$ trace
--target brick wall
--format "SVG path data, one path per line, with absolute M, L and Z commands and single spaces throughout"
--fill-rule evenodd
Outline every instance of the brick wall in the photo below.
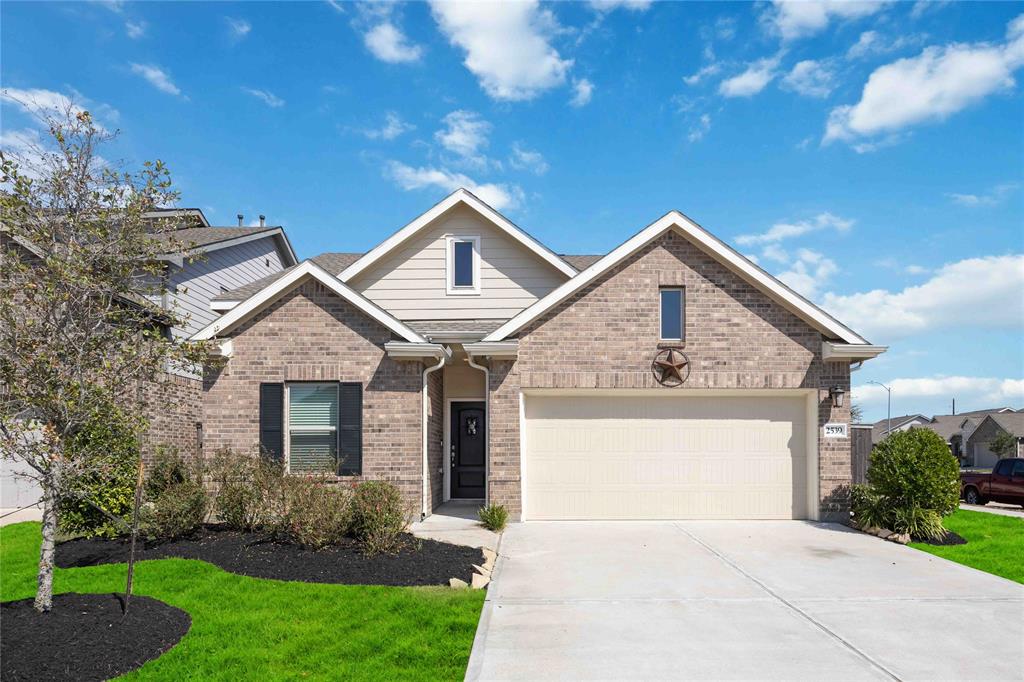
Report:
M 671 391 L 657 383 L 650 365 L 659 346 L 659 286 L 684 286 L 686 294 L 686 340 L 681 344 L 692 366 L 685 388 L 818 389 L 819 426 L 829 420 L 849 422 L 848 393 L 845 408 L 833 408 L 826 389 L 835 384 L 849 391 L 849 363 L 823 363 L 820 354 L 822 334 L 675 232 L 665 234 L 523 330 L 516 362 L 491 362 L 491 423 L 490 462 L 492 497 L 518 515 L 520 507 L 518 391 L 526 388 L 648 388 Z M 850 440 L 820 439 L 821 513 L 841 518 L 850 479 Z
M 429 405 L 428 428 L 428 480 L 430 505 L 432 509 L 443 503 L 444 487 L 443 467 L 444 463 L 443 434 L 444 424 L 443 369 L 435 371 L 428 375 L 428 393 Z
M 390 480 L 400 488 L 412 513 L 418 516 L 421 504 L 422 435 L 421 363 L 388 359 L 382 345 L 392 337 L 391 332 L 313 280 L 307 280 L 237 329 L 233 336 L 233 356 L 223 368 L 207 371 L 204 380 L 204 409 L 205 453 L 211 454 L 223 446 L 242 451 L 255 451 L 259 441 L 259 383 L 296 380 L 355 381 L 363 383 L 363 461 L 362 478 Z
M 195 378 L 166 374 L 155 382 L 147 382 L 140 391 L 143 413 L 150 425 L 143 437 L 141 450 L 144 461 L 151 462 L 158 446 L 166 445 L 185 455 L 193 455 L 198 452 L 199 441 L 196 425 L 202 421 L 202 380 Z

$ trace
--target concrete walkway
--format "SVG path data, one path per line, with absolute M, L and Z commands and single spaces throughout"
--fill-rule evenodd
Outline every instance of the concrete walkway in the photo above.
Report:
M 642 679 L 849 680 L 1024 679 L 1024 586 L 839 526 L 800 522 L 642 522 L 532 523 L 513 524 L 505 533 L 467 673 L 467 679 Z M 972 632 L 999 633 L 997 638 L 964 636 L 966 623 Z
M 1020 518 L 1024 518 L 1024 509 L 1020 506 L 1007 505 L 991 502 L 986 505 L 972 505 L 960 502 L 960 509 L 972 511 L 976 511 L 1000 515 Z
M 479 501 L 450 501 L 438 507 L 427 519 L 410 525 L 410 532 L 416 536 L 461 545 L 496 550 L 499 538 L 497 534 L 483 528 L 478 521 L 477 513 L 481 505 Z

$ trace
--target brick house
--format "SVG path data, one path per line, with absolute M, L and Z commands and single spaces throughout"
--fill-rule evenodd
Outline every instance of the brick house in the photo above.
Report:
M 281 459 L 291 473 L 328 472 L 339 480 L 387 479 L 399 486 L 411 507 L 422 517 L 450 498 L 504 504 L 517 519 L 655 519 L 662 518 L 825 519 L 842 517 L 851 476 L 848 399 L 851 366 L 884 353 L 678 212 L 670 212 L 604 256 L 555 254 L 466 190 L 458 190 L 365 254 L 328 253 L 215 299 L 212 305 L 224 314 L 193 337 L 218 340 L 224 362 L 204 375 L 205 451 L 225 446 Z

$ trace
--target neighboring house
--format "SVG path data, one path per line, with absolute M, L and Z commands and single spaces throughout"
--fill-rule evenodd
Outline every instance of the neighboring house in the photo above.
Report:
M 876 444 L 888 436 L 890 432 L 903 431 L 907 430 L 915 426 L 929 423 L 932 421 L 927 417 L 920 414 L 912 414 L 893 417 L 880 420 L 871 425 L 872 433 L 872 444 Z
M 341 480 L 386 479 L 395 483 L 418 515 L 426 515 L 449 498 L 503 504 L 516 519 L 635 519 L 654 518 L 843 519 L 851 475 L 851 440 L 836 426 L 826 438 L 824 424 L 848 424 L 850 365 L 884 353 L 678 212 L 670 212 L 604 256 L 558 256 L 466 190 L 458 190 L 365 254 L 323 254 L 267 280 L 262 289 L 242 288 L 213 301 L 224 314 L 193 338 L 216 339 L 226 363 L 207 369 L 204 384 L 205 452 L 225 447 L 281 458 L 291 473 L 324 472 Z
M 1001 434 L 1010 434 L 1016 438 L 1016 447 L 1014 451 L 1002 457 L 1024 457 L 1024 413 L 1012 412 L 998 412 L 984 417 L 965 442 L 964 450 L 970 466 L 982 468 L 992 468 L 1001 456 L 994 453 L 989 449 L 992 441 Z
M 918 421 L 912 423 L 906 428 L 924 428 L 933 431 L 947 443 L 951 452 L 960 462 L 961 466 L 991 466 L 995 463 L 986 456 L 981 457 L 982 463 L 978 463 L 971 440 L 973 434 L 988 417 L 1004 415 L 1012 420 L 1017 413 L 1009 406 L 964 412 L 953 415 L 936 415 L 922 423 Z

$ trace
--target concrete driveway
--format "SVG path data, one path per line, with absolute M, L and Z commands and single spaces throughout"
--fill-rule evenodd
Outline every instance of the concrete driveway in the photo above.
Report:
M 467 673 L 467 679 L 776 679 L 853 680 L 1024 679 L 1024 586 L 835 525 L 798 522 L 537 522 L 512 525 L 505 533 Z

